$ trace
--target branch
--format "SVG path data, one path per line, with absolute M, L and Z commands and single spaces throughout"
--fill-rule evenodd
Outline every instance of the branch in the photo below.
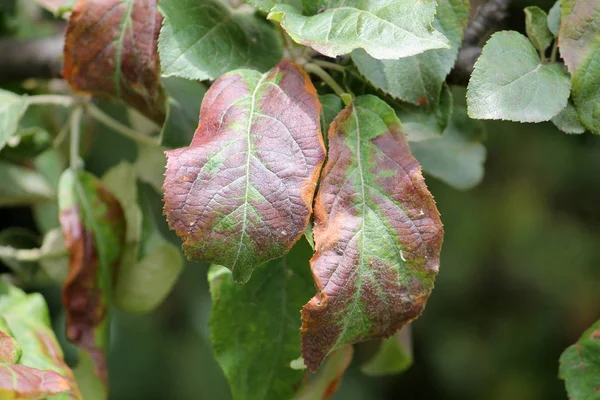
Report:
M 448 82 L 456 84 L 466 85 L 473 70 L 474 64 L 481 53 L 483 41 L 508 15 L 507 11 L 510 0 L 489 0 L 479 7 L 475 16 L 469 23 L 465 30 L 461 48 L 458 55 L 456 63 L 448 78 Z
M 62 55 L 64 43 L 64 32 L 62 31 L 51 37 L 26 40 L 4 39 L 0 39 L 0 83 L 19 81 L 30 78 L 39 78 L 43 79 L 56 78 L 61 76 L 62 64 Z

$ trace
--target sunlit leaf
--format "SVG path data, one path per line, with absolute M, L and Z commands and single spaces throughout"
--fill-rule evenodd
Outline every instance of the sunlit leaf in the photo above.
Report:
M 253 68 L 263 71 L 273 67 L 282 57 L 281 41 L 275 29 L 262 18 L 245 12 L 232 12 L 219 0 L 205 0 L 200 3 L 195 0 L 164 0 L 159 3 L 165 18 L 160 34 L 159 47 L 163 76 L 176 76 L 198 80 L 215 79 L 224 73 L 243 67 Z
M 444 34 L 450 40 L 451 49 L 444 49 L 430 50 L 420 54 L 395 60 L 378 60 L 370 56 L 363 50 L 355 50 L 352 54 L 352 59 L 362 75 L 372 83 L 375 87 L 396 98 L 419 106 L 434 107 L 438 103 L 443 84 L 446 77 L 454 65 L 460 48 L 464 29 L 468 20 L 469 4 L 467 0 L 438 0 L 436 14 L 433 24 L 434 28 Z
M 27 104 L 25 98 L 8 91 L 0 89 L 0 150 L 5 146 L 10 137 L 14 135 L 17 130 L 19 121 L 27 109 Z
M 33 170 L 20 166 L 0 161 L 0 206 L 8 206 L 27 205 L 51 200 L 55 197 L 55 193 L 46 180 L 41 174 Z
M 563 0 L 562 5 L 562 12 L 559 35 L 559 44 L 560 52 L 572 76 L 572 98 L 581 122 L 586 128 L 596 134 L 600 134 L 600 3 L 595 0 Z
M 543 54 L 550 45 L 553 39 L 553 36 L 548 27 L 548 16 L 545 11 L 536 6 L 529 6 L 524 9 L 525 15 L 527 36 L 536 48 Z
M 230 270 L 221 266 L 212 266 L 209 273 L 209 281 L 213 303 L 210 322 L 211 338 L 215 355 L 229 381 L 234 399 L 247 400 L 290 399 L 303 378 L 304 371 L 290 368 L 290 363 L 299 357 L 301 350 L 299 309 L 312 295 L 314 288 L 308 262 L 313 251 L 304 240 L 300 240 L 287 255 L 260 267 L 255 271 L 252 279 L 245 286 L 234 283 Z
M 337 116 L 329 133 L 329 157 L 322 174 L 315 202 L 315 220 L 314 233 L 316 253 L 310 262 L 318 293 L 302 309 L 303 354 L 306 365 L 315 371 L 331 351 L 346 345 L 370 339 L 388 337 L 420 314 L 431 291 L 439 266 L 439 254 L 443 237 L 443 230 L 435 203 L 424 182 L 419 164 L 411 155 L 399 121 L 391 107 L 375 96 L 365 95 L 357 98 Z
M 480 183 L 484 174 L 483 164 L 486 158 L 486 150 L 481 142 L 484 128 L 482 122 L 469 119 L 464 107 L 454 107 L 451 121 L 448 127 L 440 137 L 417 142 L 410 142 L 411 152 L 421 165 L 424 172 L 437 178 L 458 189 L 466 190 L 473 187 Z
M 566 106 L 561 112 L 551 119 L 552 122 L 557 128 L 566 133 L 573 134 L 581 134 L 585 132 L 585 128 L 582 125 L 574 105 L 573 105 L 572 101 L 569 101 Z
M 570 399 L 577 400 L 594 400 L 600 398 L 600 321 L 597 321 L 587 330 L 583 334 L 579 340 L 574 344 L 566 349 L 560 357 L 560 370 L 559 374 L 560 378 L 565 380 L 566 388 Z
M 119 99 L 123 100 L 160 125 L 165 119 L 164 98 L 160 86 L 158 73 L 159 63 L 157 48 L 157 43 L 162 17 L 156 8 L 157 0 L 115 0 L 99 1 L 79 0 L 73 9 L 67 28 L 64 52 L 64 76 L 75 91 L 89 93 L 98 97 Z
M 62 297 L 67 316 L 67 338 L 88 352 L 94 361 L 97 373 L 105 383 L 107 376 L 105 353 L 108 342 L 108 314 L 112 293 L 113 281 L 117 270 L 125 240 L 126 226 L 122 208 L 119 203 L 93 175 L 85 172 L 74 172 L 69 169 L 62 175 L 59 187 L 60 220 L 69 254 L 69 272 L 63 287 Z
M 316 92 L 308 76 L 295 63 L 285 60 L 265 75 L 251 70 L 234 71 L 219 78 L 205 95 L 200 116 L 200 124 L 189 147 L 169 151 L 165 184 L 164 210 L 170 226 L 183 240 L 183 250 L 190 259 L 211 262 L 231 268 L 235 282 L 247 282 L 253 269 L 265 262 L 284 255 L 305 231 L 312 211 L 312 199 L 321 165 L 325 154 L 319 123 L 320 106 Z
M 442 34 L 431 27 L 436 9 L 435 0 L 386 0 L 378 2 L 363 2 L 355 0 L 323 0 L 316 2 L 317 8 L 321 7 L 322 12 L 312 15 L 305 16 L 297 9 L 289 5 L 276 5 L 268 16 L 268 18 L 279 22 L 295 42 L 308 46 L 327 56 L 332 57 L 350 53 L 355 49 L 363 49 L 371 56 L 377 59 L 395 59 L 418 54 L 430 49 L 449 48 L 449 42 Z
M 316 399 L 323 400 L 329 400 L 337 390 L 341 382 L 344 373 L 351 363 L 353 355 L 353 346 L 346 346 L 333 352 L 327 359 L 324 365 L 319 371 L 316 377 L 309 382 L 298 395 L 294 397 L 294 400 L 312 400 Z
M 519 33 L 511 31 L 496 32 L 485 45 L 469 81 L 467 96 L 468 113 L 471 118 L 482 119 L 500 119 L 523 122 L 539 122 L 549 120 L 565 107 L 570 93 L 570 84 L 568 74 L 558 64 L 542 64 L 538 54 L 529 40 Z
M 412 350 L 412 333 L 411 326 L 407 325 L 390 338 L 382 340 L 378 350 L 371 359 L 370 359 L 361 366 L 361 371 L 365 374 L 371 376 L 384 376 L 398 374 L 406 370 L 411 366 L 413 361 Z

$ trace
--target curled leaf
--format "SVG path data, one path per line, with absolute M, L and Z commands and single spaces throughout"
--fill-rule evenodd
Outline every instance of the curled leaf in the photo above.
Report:
M 90 353 L 96 367 L 96 372 L 106 383 L 107 375 L 104 353 L 108 342 L 108 311 L 114 277 L 120 258 L 125 238 L 125 222 L 122 208 L 114 196 L 107 191 L 93 175 L 83 172 L 75 173 L 68 169 L 61 178 L 59 189 L 60 221 L 69 255 L 69 272 L 63 287 L 62 299 L 67 313 L 67 338 Z
M 200 122 L 190 146 L 166 152 L 168 160 L 165 183 L 164 210 L 170 226 L 183 240 L 184 253 L 191 259 L 211 262 L 225 266 L 232 270 L 234 281 L 247 282 L 254 268 L 263 263 L 284 255 L 305 231 L 312 211 L 312 201 L 317 179 L 325 153 L 319 125 L 320 106 L 315 89 L 306 73 L 294 63 L 283 59 L 273 70 L 263 74 L 250 70 L 237 70 L 224 75 L 214 83 L 204 97 L 200 117 Z
M 323 172 L 315 203 L 315 217 L 314 234 L 316 253 L 310 261 L 318 293 L 302 308 L 302 348 L 306 365 L 314 372 L 331 351 L 346 345 L 370 339 L 388 337 L 420 314 L 431 291 L 439 266 L 439 256 L 443 235 L 443 229 L 435 203 L 424 182 L 419 164 L 411 155 L 399 121 L 391 107 L 375 96 L 365 95 L 357 98 L 336 117 L 329 130 L 329 158 Z
M 79 0 L 75 5 L 69 20 L 66 35 L 64 53 L 64 77 L 75 91 L 86 92 L 98 97 L 119 99 L 123 100 L 160 125 L 165 119 L 164 100 L 158 76 L 159 63 L 157 44 L 162 17 L 156 8 L 157 0 Z

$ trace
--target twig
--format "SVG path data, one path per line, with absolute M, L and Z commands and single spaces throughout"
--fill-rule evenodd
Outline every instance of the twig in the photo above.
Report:
M 70 131 L 70 167 L 72 171 L 77 171 L 79 163 L 80 134 L 80 130 L 83 113 L 83 109 L 80 105 L 79 107 L 75 108 L 71 114 L 69 119 Z

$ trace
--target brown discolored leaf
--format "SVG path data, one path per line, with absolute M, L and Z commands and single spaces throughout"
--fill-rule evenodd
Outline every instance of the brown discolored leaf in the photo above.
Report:
M 320 104 L 315 89 L 308 76 L 300 67 L 288 60 L 283 60 L 272 70 L 264 74 L 251 70 L 238 70 L 225 74 L 214 83 L 204 97 L 201 110 L 199 126 L 189 147 L 167 151 L 167 169 L 165 183 L 164 210 L 171 228 L 184 240 L 183 248 L 189 259 L 213 262 L 231 268 L 235 282 L 244 282 L 248 280 L 254 268 L 263 263 L 286 253 L 305 231 L 312 211 L 312 201 L 317 179 L 325 154 L 319 123 Z
M 165 118 L 165 102 L 159 80 L 159 59 L 157 51 L 157 42 L 163 16 L 156 9 L 157 0 L 79 0 L 74 7 L 68 23 L 64 52 L 64 76 L 75 91 L 88 93 L 96 97 L 122 99 L 158 124 L 162 124 Z
M 443 235 L 443 229 L 435 203 L 424 182 L 419 164 L 411 155 L 399 121 L 391 107 L 377 97 L 368 95 L 358 97 L 336 117 L 329 130 L 329 158 L 323 172 L 315 203 L 314 235 L 316 252 L 310 262 L 318 293 L 302 309 L 302 331 L 303 355 L 306 365 L 314 372 L 331 351 L 343 346 L 365 340 L 388 337 L 420 314 L 430 293 L 439 265 L 439 256 Z
M 89 352 L 95 364 L 96 372 L 106 384 L 107 374 L 104 354 L 108 339 L 108 324 L 107 315 L 114 277 L 125 239 L 125 222 L 122 208 L 114 196 L 105 189 L 95 177 L 83 172 L 76 174 L 69 170 L 64 173 L 59 186 L 60 221 L 69 255 L 69 272 L 63 287 L 62 298 L 67 314 L 67 338 Z
M 47 370 L 40 370 L 22 365 L 10 364 L 0 364 L 0 399 L 30 400 L 40 400 L 66 392 L 70 389 L 68 381 L 62 376 L 56 372 Z

